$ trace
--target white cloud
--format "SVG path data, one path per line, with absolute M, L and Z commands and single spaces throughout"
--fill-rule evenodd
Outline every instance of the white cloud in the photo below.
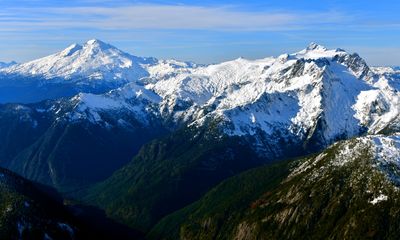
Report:
M 212 7 L 157 5 L 133 5 L 122 7 L 81 7 L 47 8 L 22 8 L 6 9 L 0 10 L 0 29 L 13 31 L 17 28 L 22 30 L 33 29 L 76 28 L 83 28 L 104 29 L 111 30 L 116 29 L 120 30 L 127 29 L 191 29 L 242 31 L 265 30 L 282 30 L 301 29 L 309 27 L 314 27 L 340 23 L 349 20 L 350 17 L 337 12 L 309 13 L 277 12 L 241 11 L 235 8 L 229 7 Z

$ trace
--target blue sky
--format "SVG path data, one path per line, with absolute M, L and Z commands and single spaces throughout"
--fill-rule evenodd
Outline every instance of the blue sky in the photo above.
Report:
M 341 47 L 351 52 L 358 52 L 371 65 L 400 65 L 400 1 L 343 0 L 282 0 L 212 1 L 208 0 L 198 1 L 170 1 L 166 0 L 152 1 L 106 0 L 0 0 L 0 61 L 8 61 L 15 60 L 21 62 L 45 56 L 63 49 L 72 43 L 82 43 L 93 38 L 98 38 L 134 55 L 195 61 L 201 63 L 209 63 L 242 57 L 253 59 L 278 55 L 285 52 L 293 52 L 303 49 L 312 41 L 333 48 Z

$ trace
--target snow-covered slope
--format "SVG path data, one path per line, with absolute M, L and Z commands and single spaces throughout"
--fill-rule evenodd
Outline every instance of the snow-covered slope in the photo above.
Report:
M 181 71 L 184 69 L 196 67 L 196 65 L 191 63 L 181 62 L 174 60 L 158 60 L 154 58 L 137 57 L 124 52 L 109 44 L 103 42 L 99 40 L 94 39 L 87 41 L 84 45 L 74 44 L 62 51 L 49 56 L 25 63 L 6 66 L 0 66 L 0 102 L 26 102 L 24 103 L 37 102 L 46 99 L 56 99 L 62 97 L 70 97 L 80 92 L 93 93 L 104 93 L 124 85 L 131 82 L 139 82 L 144 78 L 154 76 L 158 77 L 171 75 Z
M 142 78 L 152 75 L 157 76 L 163 76 L 182 68 L 190 68 L 196 66 L 195 64 L 181 62 L 174 60 L 158 60 L 154 58 L 137 57 L 124 52 L 113 46 L 96 39 L 92 39 L 81 45 L 77 44 L 73 44 L 62 51 L 49 56 L 25 63 L 17 64 L 1 70 L 1 73 L 14 75 L 16 74 L 27 77 L 41 77 L 48 80 L 67 80 L 84 84 L 83 81 L 94 80 L 113 82 L 123 81 L 123 83 L 137 81 Z
M 371 67 L 371 69 L 374 73 L 382 75 L 387 74 L 387 75 L 396 74 L 400 74 L 400 69 L 397 67 L 381 67 L 373 66 L 375 67 Z
M 348 138 L 359 135 L 365 132 L 376 133 L 386 130 L 399 128 L 400 97 L 398 79 L 371 71 L 363 59 L 356 54 L 349 54 L 341 49 L 329 50 L 322 46 L 313 43 L 302 51 L 292 54 L 284 54 L 276 58 L 272 57 L 258 60 L 248 60 L 241 58 L 231 61 L 213 65 L 192 67 L 181 66 L 171 69 L 161 64 L 151 67 L 150 75 L 142 81 L 143 86 L 136 85 L 132 90 L 128 87 L 118 89 L 109 94 L 100 97 L 120 102 L 112 105 L 116 108 L 126 107 L 129 99 L 137 99 L 135 92 L 143 92 L 156 97 L 142 105 L 141 114 L 155 114 L 174 122 L 195 125 L 203 125 L 213 121 L 220 121 L 223 130 L 227 135 L 253 136 L 259 139 L 276 139 L 277 135 L 283 140 L 298 141 L 317 141 L 319 145 L 325 146 L 338 139 Z M 110 105 L 106 104 L 103 109 L 107 109 Z M 103 108 L 96 106 L 97 111 Z
M 83 45 L 74 44 L 62 51 L 58 53 L 39 59 L 26 63 L 15 65 L 1 71 L 10 74 L 19 74 L 23 76 L 30 76 L 43 77 L 46 79 L 65 79 L 73 81 L 77 81 L 82 79 L 89 80 L 122 81 L 126 82 L 135 80 L 147 75 L 147 71 L 140 65 L 145 64 L 152 64 L 157 60 L 150 58 L 141 58 L 130 55 L 110 45 L 95 39 L 87 42 Z
M 132 124 L 122 118 L 125 114 L 134 117 L 135 121 L 144 126 L 149 126 L 151 120 L 158 117 L 157 110 L 153 108 L 160 100 L 159 96 L 143 87 L 138 85 L 135 83 L 130 83 L 121 88 L 110 92 L 104 95 L 99 95 L 88 93 L 81 93 L 71 99 L 70 102 L 73 106 L 74 111 L 68 111 L 60 117 L 67 117 L 68 120 L 75 121 L 83 121 L 87 119 L 93 123 L 108 125 L 109 123 L 104 121 L 101 116 L 101 113 L 108 112 L 115 112 L 115 116 L 118 120 L 118 124 L 128 126 Z
M 330 147 L 332 149 L 336 149 L 335 157 L 331 160 L 330 165 L 336 167 L 342 167 L 351 164 L 358 159 L 362 159 L 363 155 L 366 159 L 370 159 L 372 167 L 373 167 L 381 172 L 394 184 L 398 186 L 400 185 L 400 177 L 399 173 L 400 169 L 400 133 L 396 133 L 392 135 L 371 135 L 355 138 L 348 141 L 337 142 Z M 325 158 L 328 154 L 324 152 L 313 158 L 304 162 L 293 171 L 290 177 L 293 177 L 317 165 L 317 162 Z M 326 170 L 322 166 L 319 170 L 314 172 L 313 178 L 317 178 L 324 175 L 322 172 Z
M 201 126 L 214 122 L 218 122 L 222 132 L 228 135 L 250 137 L 257 147 L 265 148 L 265 144 L 291 143 L 308 144 L 324 147 L 339 139 L 350 138 L 367 132 L 373 134 L 385 131 L 398 131 L 400 127 L 400 88 L 398 71 L 394 69 L 376 68 L 370 69 L 364 60 L 357 54 L 350 54 L 341 49 L 329 49 L 313 43 L 303 50 L 296 53 L 256 60 L 238 59 L 218 64 L 204 66 L 172 60 L 161 60 L 134 57 L 98 40 L 91 40 L 82 46 L 74 45 L 60 53 L 28 63 L 6 68 L 2 72 L 18 72 L 25 74 L 40 74 L 49 79 L 60 78 L 75 81 L 80 75 L 90 79 L 108 79 L 105 81 L 127 81 L 126 85 L 120 85 L 109 93 L 98 95 L 83 92 L 69 100 L 71 108 L 67 111 L 60 109 L 56 111 L 60 119 L 73 120 L 89 120 L 94 123 L 107 125 L 101 117 L 102 112 L 123 112 L 128 113 L 144 124 L 150 119 L 157 118 L 171 126 L 193 125 Z
M 393 85 L 396 89 L 400 89 L 400 69 L 397 67 L 371 67 L 372 71 L 377 74 L 383 78 L 387 79 L 387 80 L 392 87 Z

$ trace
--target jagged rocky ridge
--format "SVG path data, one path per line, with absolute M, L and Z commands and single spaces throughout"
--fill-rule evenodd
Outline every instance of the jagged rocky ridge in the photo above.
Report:
M 96 102 L 101 103 L 91 109 L 125 108 L 131 100 L 145 101 L 146 108 L 141 108 L 136 115 L 155 115 L 174 123 L 183 123 L 187 125 L 199 125 L 206 124 L 210 121 L 220 121 L 222 132 L 228 135 L 250 136 L 256 139 L 261 151 L 265 145 L 266 141 L 277 137 L 281 140 L 302 143 L 309 140 L 310 144 L 318 144 L 324 147 L 338 139 L 356 136 L 365 132 L 376 133 L 385 130 L 397 129 L 399 121 L 399 92 L 397 80 L 390 75 L 374 73 L 357 54 L 349 54 L 340 49 L 330 50 L 312 43 L 307 49 L 293 54 L 253 61 L 242 59 L 215 65 L 184 68 L 166 73 L 157 66 L 152 67 L 149 76 L 98 98 Z M 83 99 L 81 103 L 90 105 L 92 101 Z M 102 101 L 110 101 L 102 106 Z
M 169 127 L 188 125 L 200 126 L 218 121 L 223 134 L 248 138 L 261 153 L 270 154 L 277 144 L 286 143 L 298 146 L 298 152 L 307 149 L 322 149 L 337 140 L 351 137 L 366 133 L 379 133 L 383 131 L 396 131 L 399 127 L 399 84 L 395 74 L 375 68 L 371 70 L 362 58 L 355 54 L 349 54 L 342 49 L 330 50 L 316 44 L 311 44 L 308 48 L 293 54 L 284 54 L 278 57 L 255 60 L 238 59 L 220 64 L 204 66 L 171 61 L 163 61 L 152 59 L 147 65 L 139 61 L 140 70 L 127 68 L 125 72 L 118 74 L 128 66 L 133 66 L 132 56 L 123 53 L 111 46 L 94 39 L 83 46 L 71 47 L 58 54 L 36 61 L 8 68 L 6 72 L 18 72 L 26 74 L 32 71 L 61 76 L 67 79 L 83 75 L 91 78 L 90 73 L 97 72 L 108 81 L 117 77 L 104 74 L 117 73 L 121 78 L 131 83 L 101 95 L 82 93 L 66 101 L 64 105 L 69 105 L 69 110 L 51 108 L 61 117 L 73 121 L 81 119 L 100 125 L 109 126 L 108 122 L 101 118 L 101 113 L 112 111 L 128 112 L 143 124 L 147 124 L 148 119 L 157 119 Z M 90 61 L 84 57 L 96 49 L 105 55 L 116 52 L 125 58 L 119 59 L 110 66 L 103 64 L 109 57 L 103 57 L 102 62 L 94 61 L 95 66 L 72 68 L 75 64 L 69 57 L 74 56 L 79 66 Z M 68 64 L 59 59 L 60 55 L 67 56 Z M 277 157 L 283 154 L 283 149 L 272 153 Z
M 372 135 L 336 143 L 319 154 L 293 161 L 258 168 L 231 178 L 217 186 L 197 202 L 167 217 L 154 227 L 148 236 L 149 239 L 312 239 L 397 239 L 399 235 L 399 211 L 400 198 L 399 187 L 400 147 L 400 135 L 395 134 L 390 136 Z

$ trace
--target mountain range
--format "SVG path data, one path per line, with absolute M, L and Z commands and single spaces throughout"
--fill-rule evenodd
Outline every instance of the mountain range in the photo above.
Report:
M 357 200 L 352 206 L 352 199 L 396 199 L 395 190 L 398 185 L 398 167 L 400 148 L 397 135 L 400 130 L 400 69 L 387 67 L 371 67 L 356 53 L 351 54 L 342 49 L 329 49 L 314 43 L 299 52 L 255 60 L 241 58 L 217 64 L 204 65 L 187 62 L 133 56 L 95 38 L 82 45 L 74 44 L 58 53 L 28 63 L 0 65 L 0 165 L 31 181 L 53 187 L 65 198 L 102 209 L 112 219 L 141 232 L 151 238 L 167 238 L 167 232 L 174 232 L 172 239 L 282 239 L 299 238 L 303 232 L 311 238 L 347 238 L 349 230 L 363 236 L 371 231 L 372 236 L 398 236 L 390 230 L 377 225 L 379 219 L 389 213 L 375 210 L 367 216 L 373 224 L 371 228 L 343 228 L 334 235 L 323 235 L 334 227 L 353 223 L 361 225 L 361 219 L 352 220 L 356 215 L 343 216 L 346 211 L 356 212 L 365 203 Z M 368 196 L 357 188 L 357 193 L 345 195 L 343 200 L 337 187 L 351 193 L 355 184 L 363 184 L 372 170 L 376 172 L 376 181 L 359 189 L 372 188 Z M 384 187 L 382 198 L 373 188 L 380 184 Z M 309 207 L 306 196 L 308 192 L 316 202 Z M 307 215 L 294 206 L 307 206 L 310 210 Z M 394 208 L 397 202 L 392 200 L 383 211 Z M 236 185 L 243 185 L 243 191 L 236 189 Z M 324 197 L 325 190 L 330 192 L 329 198 Z M 357 174 L 349 169 L 359 169 Z M 382 204 L 372 204 L 374 209 Z M 387 225 L 395 229 L 396 225 Z
M 10 61 L 12 62 L 0 62 L 0 68 L 5 68 L 18 64 L 14 61 Z

